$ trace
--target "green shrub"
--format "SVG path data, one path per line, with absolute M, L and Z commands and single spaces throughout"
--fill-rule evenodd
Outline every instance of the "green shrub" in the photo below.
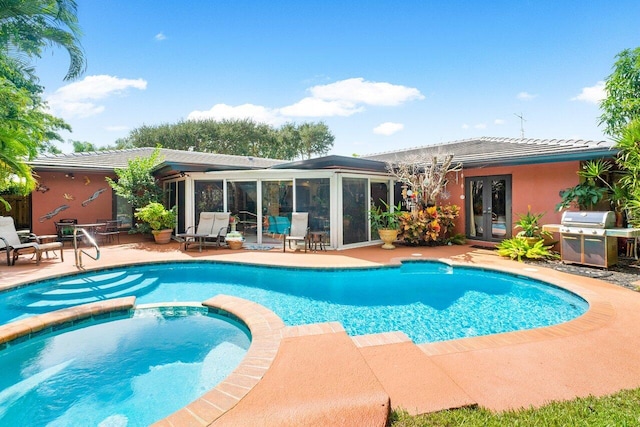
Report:
M 521 263 L 523 258 L 532 259 L 539 259 L 546 258 L 553 259 L 558 258 L 557 254 L 551 251 L 552 246 L 545 246 L 543 240 L 540 240 L 533 244 L 530 244 L 526 239 L 515 237 L 514 238 L 506 239 L 496 246 L 499 255 L 505 257 L 509 257 L 512 259 L 516 259 Z

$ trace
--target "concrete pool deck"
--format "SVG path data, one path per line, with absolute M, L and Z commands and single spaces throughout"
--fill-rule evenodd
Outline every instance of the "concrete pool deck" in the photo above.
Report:
M 214 250 L 183 253 L 176 243 L 157 245 L 134 236 L 123 236 L 122 244 L 103 247 L 100 260 L 83 259 L 87 270 L 134 262 L 173 261 L 195 259 L 233 261 L 272 265 L 338 267 L 361 267 L 397 263 L 401 259 L 439 259 L 456 264 L 494 268 L 548 281 L 578 293 L 590 303 L 590 310 L 578 319 L 553 327 L 427 344 L 415 345 L 401 333 L 348 337 L 339 324 L 324 324 L 282 328 L 278 338 L 279 344 L 269 368 L 252 388 L 237 384 L 244 394 L 225 412 L 206 420 L 189 411 L 160 421 L 160 425 L 236 425 L 240 422 L 247 425 L 385 425 L 389 400 L 391 409 L 402 408 L 414 414 L 476 404 L 495 411 L 542 405 L 551 401 L 572 399 L 578 396 L 605 395 L 624 389 L 640 387 L 640 365 L 637 360 L 640 343 L 640 293 L 597 280 L 502 259 L 490 251 L 463 246 L 424 248 L 399 247 L 392 251 L 371 247 L 336 252 L 318 253 Z M 40 278 L 76 272 L 72 249 L 66 248 L 65 262 L 44 258 L 40 266 L 23 256 L 15 266 L 0 265 L 0 289 Z

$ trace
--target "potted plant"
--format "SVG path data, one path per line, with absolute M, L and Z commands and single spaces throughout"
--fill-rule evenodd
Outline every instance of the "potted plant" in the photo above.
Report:
M 169 243 L 171 239 L 171 235 L 175 226 L 177 214 L 176 213 L 176 205 L 170 209 L 166 209 L 161 203 L 156 202 L 152 202 L 143 207 L 136 209 L 135 217 L 148 224 L 152 231 L 156 243 L 163 244 Z
M 225 241 L 229 247 L 231 249 L 235 250 L 240 249 L 242 248 L 244 239 L 241 233 L 236 231 L 230 231 L 225 237 Z
M 526 214 L 520 216 L 518 220 L 515 223 L 515 228 L 521 230 L 517 233 L 517 237 L 524 239 L 531 245 L 533 245 L 539 241 L 544 240 L 545 237 L 552 237 L 551 233 L 543 230 L 539 222 L 544 215 L 544 213 L 539 214 L 535 214 L 530 211 L 530 205 Z
M 230 229 L 231 232 L 236 232 L 236 228 L 239 221 L 239 217 L 236 215 L 231 214 L 229 219 Z
M 380 206 L 375 206 L 368 212 L 372 230 L 377 232 L 384 244 L 382 246 L 383 249 L 393 249 L 396 247 L 392 244 L 396 239 L 399 231 L 400 223 L 400 217 L 403 214 L 400 203 L 396 206 L 389 205 L 381 200 L 384 206 L 384 208 Z

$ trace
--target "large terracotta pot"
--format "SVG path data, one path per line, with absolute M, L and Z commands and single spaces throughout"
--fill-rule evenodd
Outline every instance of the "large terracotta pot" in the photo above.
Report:
M 383 249 L 393 249 L 396 247 L 392 244 L 396 239 L 398 234 L 398 230 L 392 229 L 379 229 L 378 233 L 381 239 L 384 243 L 382 246 Z
M 226 241 L 226 242 L 230 249 L 235 250 L 241 249 L 243 247 L 243 243 L 242 241 L 232 240 L 228 240 L 230 241 Z
M 162 230 L 152 230 L 152 233 L 157 244 L 168 244 L 171 240 L 173 229 L 164 229 Z

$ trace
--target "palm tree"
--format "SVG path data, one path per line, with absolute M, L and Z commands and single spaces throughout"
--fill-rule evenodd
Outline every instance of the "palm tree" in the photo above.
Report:
M 75 0 L 0 0 L 0 55 L 13 57 L 24 65 L 24 56 L 33 57 L 40 57 L 44 48 L 55 45 L 66 49 L 70 58 L 70 64 L 64 80 L 74 79 L 83 73 L 86 67 L 86 62 L 79 38 L 81 34 L 77 18 L 77 8 Z M 32 75 L 32 69 L 24 66 L 23 70 Z

